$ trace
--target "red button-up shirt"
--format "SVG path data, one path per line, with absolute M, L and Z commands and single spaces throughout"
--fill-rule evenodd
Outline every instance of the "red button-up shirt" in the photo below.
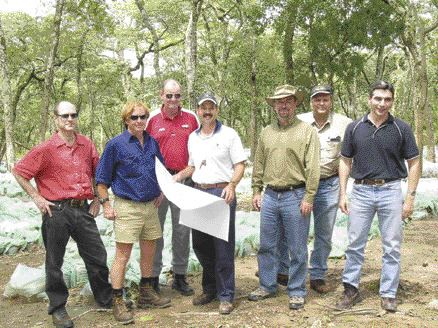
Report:
M 196 115 L 191 111 L 181 108 L 176 116 L 172 119 L 165 114 L 162 107 L 152 112 L 147 124 L 146 130 L 158 143 L 165 162 L 166 168 L 177 171 L 184 169 L 188 163 L 188 146 L 187 148 L 189 134 L 197 129 L 199 125 Z
M 50 139 L 35 147 L 30 151 L 15 165 L 14 170 L 23 177 L 29 180 L 34 178 L 39 192 L 41 196 L 49 200 L 78 199 L 93 199 L 92 181 L 99 158 L 96 148 L 90 139 L 80 134 L 76 134 L 76 141 L 70 148 L 66 143 L 56 132 Z

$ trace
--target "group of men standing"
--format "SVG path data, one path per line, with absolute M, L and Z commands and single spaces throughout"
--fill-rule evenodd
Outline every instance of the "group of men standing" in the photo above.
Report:
M 290 85 L 278 87 L 273 96 L 266 99 L 276 113 L 276 120 L 262 131 L 255 155 L 252 181 L 253 193 L 253 206 L 261 211 L 260 234 L 260 245 L 258 260 L 260 286 L 248 296 L 249 300 L 256 301 L 275 296 L 278 283 L 285 284 L 286 277 L 290 309 L 302 309 L 305 303 L 308 254 L 307 245 L 310 212 L 313 212 L 315 237 L 310 262 L 310 287 L 319 293 L 329 292 L 326 282 L 327 260 L 331 250 L 331 241 L 338 205 L 342 212 L 349 215 L 348 228 L 349 245 L 346 251 L 346 261 L 342 279 L 344 286 L 343 297 L 335 304 L 338 310 L 348 309 L 361 300 L 358 287 L 368 235 L 375 213 L 378 218 L 383 247 L 382 271 L 380 285 L 381 307 L 390 312 L 398 310 L 396 297 L 400 273 L 400 248 L 402 240 L 402 220 L 412 214 L 415 194 L 421 173 L 419 153 L 412 130 L 406 122 L 392 116 L 389 112 L 394 102 L 394 86 L 384 81 L 377 81 L 370 86 L 368 101 L 370 111 L 361 118 L 353 122 L 349 118 L 332 112 L 333 94 L 332 87 L 327 85 L 316 86 L 311 91 L 311 112 L 295 116 L 296 107 L 303 101 L 303 94 Z M 349 206 L 347 206 L 347 180 L 350 175 L 354 180 Z M 408 177 L 408 192 L 404 200 L 401 190 L 401 179 Z M 260 194 L 265 187 L 263 199 Z
M 153 166 L 157 157 L 163 163 L 176 182 L 185 183 L 205 192 L 224 198 L 230 209 L 228 242 L 192 229 L 193 249 L 202 266 L 202 293 L 193 299 L 193 305 L 206 304 L 218 298 L 220 302 L 219 313 L 226 314 L 232 313 L 235 287 L 234 268 L 236 187 L 243 175 L 246 158 L 241 141 L 236 131 L 218 121 L 219 103 L 213 94 L 205 93 L 198 98 L 197 115 L 181 107 L 182 93 L 180 84 L 174 80 L 166 80 L 160 92 L 162 107 L 151 112 L 141 103 L 128 103 L 121 112 L 126 131 L 108 142 L 100 161 L 94 143 L 77 132 L 78 112 L 73 104 L 63 101 L 54 108 L 54 119 L 57 131 L 49 140 L 31 150 L 12 170 L 19 183 L 32 198 L 43 215 L 42 231 L 46 252 L 46 291 L 49 298 L 49 311 L 56 327 L 74 327 L 65 309 L 68 293 L 61 271 L 66 245 L 70 236 L 77 242 L 79 252 L 85 263 L 96 302 L 100 308 L 113 308 L 115 318 L 122 323 L 131 323 L 134 317 L 123 299 L 123 280 L 133 243 L 139 240 L 141 252 L 141 274 L 138 307 L 169 307 L 171 300 L 161 295 L 159 277 L 163 266 L 162 255 L 163 246 L 162 231 L 170 207 L 172 224 L 172 254 L 173 288 L 186 297 L 195 293 L 186 278 L 189 252 L 190 229 L 179 223 L 179 209 L 160 192 Z M 396 311 L 396 294 L 400 270 L 400 246 L 402 238 L 402 218 L 412 214 L 415 191 L 420 175 L 418 152 L 410 126 L 388 113 L 394 101 L 394 87 L 388 83 L 380 80 L 370 87 L 369 102 L 370 112 L 355 122 L 344 116 L 333 112 L 333 88 L 327 85 L 316 86 L 311 91 L 310 100 L 312 111 L 296 117 L 295 112 L 305 95 L 291 85 L 277 87 L 274 94 L 266 99 L 276 113 L 274 122 L 261 132 L 255 155 L 252 181 L 254 209 L 260 210 L 260 245 L 258 259 L 260 286 L 247 297 L 255 302 L 275 295 L 278 282 L 287 284 L 290 309 L 301 309 L 305 304 L 308 254 L 309 214 L 313 211 L 315 230 L 314 246 L 310 259 L 310 287 L 320 293 L 328 292 L 326 281 L 327 263 L 338 205 L 344 213 L 349 213 L 349 245 L 343 279 L 345 291 L 337 305 L 339 309 L 349 308 L 360 300 L 358 288 L 364 249 L 372 219 L 377 211 L 384 249 L 380 292 L 384 310 Z M 106 265 L 106 252 L 98 233 L 94 217 L 98 215 L 99 203 L 103 205 L 105 218 L 115 221 L 116 253 L 111 272 L 111 286 L 108 281 L 109 271 Z M 350 207 L 347 207 L 346 186 L 349 174 L 355 179 Z M 408 177 L 408 194 L 403 204 L 399 180 Z M 114 205 L 109 201 L 108 188 L 115 194 Z M 29 181 L 35 177 L 36 189 Z M 403 161 L 408 160 L 409 173 Z

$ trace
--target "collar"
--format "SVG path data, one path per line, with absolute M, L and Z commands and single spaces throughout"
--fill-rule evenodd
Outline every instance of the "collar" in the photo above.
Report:
M 128 143 L 134 141 L 138 139 L 133 135 L 130 133 L 128 129 L 126 129 L 122 134 L 122 140 Z M 143 131 L 143 136 L 145 142 L 148 139 L 149 135 L 146 131 Z
M 327 120 L 321 128 L 318 127 L 316 120 L 314 117 L 314 116 L 312 111 L 312 120 L 311 124 L 320 129 L 324 128 L 327 124 L 332 125 L 333 117 L 334 115 L 332 110 L 329 114 Z
M 277 117 L 275 117 L 275 123 L 274 125 L 279 129 L 283 129 L 287 128 L 291 126 L 296 122 L 297 122 L 296 117 L 296 115 L 295 114 L 292 118 L 288 119 L 287 125 L 286 126 L 282 126 L 280 125 Z
M 216 120 L 216 124 L 215 128 L 213 132 L 213 134 L 217 133 L 221 128 L 222 127 L 222 123 L 218 120 Z M 202 126 L 201 124 L 200 127 L 196 130 L 195 131 L 198 135 L 201 132 Z
M 390 112 L 387 119 L 387 120 L 382 123 L 382 125 L 394 122 L 395 118 L 394 117 Z M 362 122 L 368 122 L 374 125 L 371 120 L 370 120 L 368 116 L 369 116 L 369 113 L 367 113 L 367 115 L 366 113 L 362 119 Z
M 66 141 L 61 138 L 58 133 L 58 131 L 52 135 L 51 142 L 57 147 L 64 145 L 66 145 Z M 74 132 L 75 138 L 75 143 L 73 144 L 81 145 L 85 144 L 84 143 L 82 139 L 78 133 Z
M 163 119 L 172 120 L 176 117 L 182 115 L 182 110 L 180 109 L 182 109 L 181 105 L 178 109 L 178 112 L 176 116 L 173 118 L 171 118 L 165 113 L 164 108 L 164 104 L 162 104 L 160 110 L 161 114 Z

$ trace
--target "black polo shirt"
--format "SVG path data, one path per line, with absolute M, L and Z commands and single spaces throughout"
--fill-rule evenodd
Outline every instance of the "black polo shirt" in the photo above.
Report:
M 368 119 L 368 113 L 364 117 L 349 124 L 345 132 L 341 155 L 344 157 L 353 159 L 351 176 L 355 179 L 399 179 L 407 177 L 407 169 L 405 164 L 405 160 L 417 157 L 419 153 L 412 130 L 407 123 L 389 114 L 388 120 L 378 128 Z

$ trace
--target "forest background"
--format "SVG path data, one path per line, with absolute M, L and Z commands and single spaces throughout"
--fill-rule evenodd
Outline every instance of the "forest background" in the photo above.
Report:
M 245 145 L 251 149 L 255 148 L 260 130 L 273 120 L 273 112 L 264 100 L 278 85 L 288 83 L 302 88 L 308 94 L 299 112 L 309 111 L 308 90 L 316 84 L 327 83 L 335 87 L 335 110 L 355 119 L 367 112 L 368 85 L 378 79 L 385 79 L 396 86 L 396 100 L 392 112 L 412 125 L 420 150 L 426 149 L 428 160 L 435 162 L 434 146 L 436 142 L 438 122 L 438 55 L 438 0 L 150 0 L 32 0 L 47 8 L 48 15 L 36 16 L 20 12 L 6 12 L 0 9 L 0 113 L 2 120 L 0 127 L 0 159 L 10 169 L 14 162 L 35 145 L 48 138 L 53 131 L 51 112 L 55 103 L 61 100 L 68 100 L 76 104 L 80 112 L 80 131 L 93 139 L 101 152 L 108 140 L 124 130 L 119 114 L 126 100 L 143 100 L 152 110 L 160 106 L 159 91 L 164 79 L 175 78 L 183 85 L 184 107 L 194 110 L 196 96 L 205 91 L 213 91 L 220 101 L 221 120 L 238 131 Z

